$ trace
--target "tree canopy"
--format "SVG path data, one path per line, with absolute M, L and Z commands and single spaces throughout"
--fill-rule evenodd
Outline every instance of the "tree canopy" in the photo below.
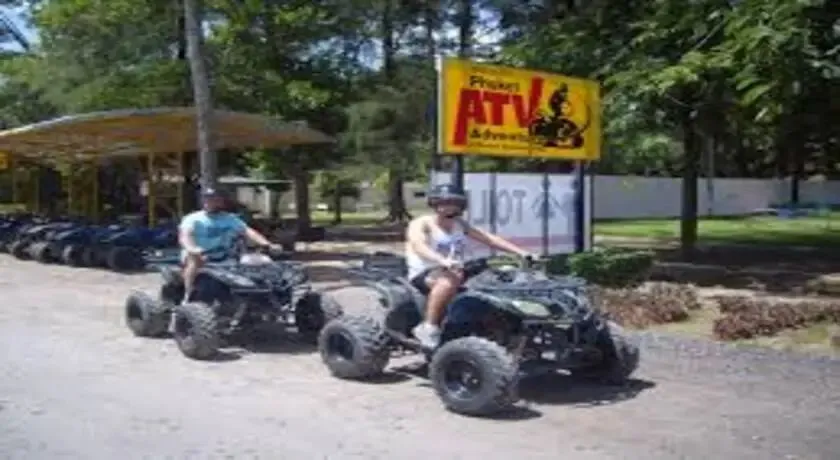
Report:
M 295 178 L 300 185 L 320 176 L 321 188 L 353 180 L 385 183 L 391 195 L 391 218 L 404 219 L 402 181 L 424 177 L 431 163 L 434 144 L 435 56 L 459 54 L 487 61 L 600 80 L 604 88 L 604 156 L 593 168 L 603 174 L 679 175 L 686 179 L 684 202 L 688 220 L 696 210 L 696 179 L 712 163 L 717 176 L 780 177 L 800 178 L 813 173 L 836 178 L 840 165 L 840 2 L 825 0 L 644 0 L 608 1 L 415 0 L 205 0 L 204 30 L 211 89 L 216 106 L 306 121 L 342 140 L 333 148 L 251 153 L 235 167 L 256 170 L 270 178 Z M 8 127 L 68 113 L 117 108 L 192 104 L 192 96 L 186 52 L 182 0 L 55 0 L 1 3 L 21 7 L 40 39 L 28 52 L 3 53 L 0 65 L 0 120 Z M 480 170 L 536 168 L 540 162 L 469 158 L 468 167 Z M 323 176 L 310 175 L 321 170 L 334 171 Z

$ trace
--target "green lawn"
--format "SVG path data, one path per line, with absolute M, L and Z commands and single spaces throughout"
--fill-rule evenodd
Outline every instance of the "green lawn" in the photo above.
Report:
M 823 217 L 804 217 L 792 219 L 782 219 L 774 217 L 714 218 L 702 218 L 699 223 L 699 236 L 701 241 L 714 242 L 746 243 L 778 245 L 831 246 L 840 247 L 840 213 L 833 213 Z M 594 233 L 599 236 L 669 240 L 676 240 L 679 236 L 679 221 L 675 219 L 647 219 L 643 220 L 616 220 L 595 222 Z M 386 215 L 380 212 L 367 213 L 343 213 L 343 225 L 352 226 L 365 226 L 379 224 Z M 313 211 L 312 216 L 315 225 L 332 225 L 333 216 L 331 212 Z
M 350 213 L 342 213 L 342 225 L 355 226 L 366 226 L 378 223 L 385 219 L 386 214 L 381 212 L 352 212 Z M 311 217 L 314 225 L 332 226 L 334 215 L 332 212 L 317 211 L 312 211 Z
M 701 219 L 699 223 L 699 237 L 701 241 L 785 245 L 826 246 L 840 246 L 840 214 L 835 213 L 822 217 L 804 217 L 792 219 L 782 219 L 774 217 L 716 218 Z M 671 240 L 679 237 L 679 221 L 675 219 L 650 220 L 597 221 L 594 228 L 595 235 L 634 238 L 649 238 Z

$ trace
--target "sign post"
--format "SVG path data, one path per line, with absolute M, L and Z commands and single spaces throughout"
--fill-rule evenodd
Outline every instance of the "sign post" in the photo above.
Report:
M 437 133 L 436 154 L 452 155 L 458 160 L 467 155 L 519 158 L 574 160 L 576 166 L 573 178 L 574 206 L 560 205 L 552 193 L 552 187 L 559 181 L 550 179 L 548 171 L 543 174 L 538 199 L 531 207 L 542 223 L 540 237 L 524 236 L 518 239 L 533 247 L 535 242 L 545 255 L 561 246 L 562 235 L 552 235 L 555 213 L 575 213 L 574 219 L 567 224 L 574 229 L 573 251 L 583 251 L 591 242 L 589 219 L 592 215 L 588 205 L 591 196 L 585 163 L 600 159 L 602 134 L 600 85 L 595 81 L 536 71 L 484 64 L 456 58 L 442 58 L 438 63 L 436 127 Z M 526 188 L 510 189 L 499 181 L 507 176 L 490 173 L 489 183 L 480 185 L 468 180 L 465 188 L 470 190 L 472 211 L 478 190 L 489 190 L 489 196 L 479 198 L 481 213 L 469 212 L 471 223 L 488 226 L 491 231 L 505 233 L 514 208 L 517 212 L 520 232 L 531 223 L 522 222 L 522 202 Z M 465 181 L 462 161 L 454 161 L 450 179 L 453 184 L 465 186 Z M 518 200 L 514 206 L 509 200 Z M 503 208 L 509 213 L 503 216 Z

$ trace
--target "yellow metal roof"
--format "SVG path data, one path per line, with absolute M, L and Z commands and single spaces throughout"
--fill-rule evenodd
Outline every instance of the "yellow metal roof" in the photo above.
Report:
M 88 157 L 135 156 L 156 153 L 190 152 L 197 150 L 195 109 L 191 107 L 139 109 L 118 110 L 66 116 L 0 132 L 0 152 L 24 157 L 55 160 Z M 325 144 L 334 142 L 333 138 L 300 122 L 284 122 L 272 117 L 230 111 L 216 110 L 214 114 L 214 149 L 239 150 L 249 148 L 273 148 L 304 144 Z

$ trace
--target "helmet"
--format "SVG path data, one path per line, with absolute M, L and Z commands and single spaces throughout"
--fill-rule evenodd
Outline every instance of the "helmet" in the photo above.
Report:
M 203 188 L 201 191 L 201 196 L 203 199 L 214 198 L 226 198 L 226 195 L 223 190 L 212 188 Z
M 467 198 L 464 192 L 461 188 L 451 184 L 435 185 L 430 190 L 427 196 L 427 202 L 430 207 L 437 207 L 441 202 L 445 202 L 460 205 L 463 210 L 467 207 Z

